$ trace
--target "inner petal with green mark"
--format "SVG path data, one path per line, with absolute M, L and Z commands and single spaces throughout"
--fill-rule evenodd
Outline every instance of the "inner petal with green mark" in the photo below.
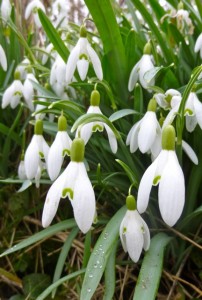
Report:
M 41 159 L 44 159 L 44 155 L 40 150 L 39 155 Z
M 68 196 L 70 200 L 73 200 L 74 193 L 72 189 L 70 188 L 65 188 L 64 190 L 63 188 L 62 194 L 62 198 L 66 198 Z
M 80 53 L 79 60 L 85 59 L 86 60 L 88 60 L 88 56 L 84 53 L 82 53 L 81 55 Z
M 153 184 L 154 186 L 158 185 L 159 182 L 161 178 L 161 176 L 160 175 L 156 176 L 153 180 Z
M 92 132 L 96 132 L 97 131 L 102 132 L 104 130 L 104 126 L 101 124 L 95 123 L 97 124 L 93 125 L 92 130 Z
M 70 150 L 68 149 L 63 149 L 62 154 L 63 158 L 65 155 L 70 156 Z
M 193 116 L 194 114 L 194 112 L 190 109 L 186 108 L 188 109 L 185 109 L 184 114 L 185 115 Z

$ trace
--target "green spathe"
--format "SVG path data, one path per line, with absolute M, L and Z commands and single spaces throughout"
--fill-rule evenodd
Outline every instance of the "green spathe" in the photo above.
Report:
M 136 200 L 134 196 L 133 195 L 129 195 L 128 197 L 127 195 L 126 201 L 126 205 L 128 210 L 136 210 L 137 208 L 136 204 Z
M 67 131 L 67 122 L 66 118 L 62 115 L 58 118 L 58 131 Z
M 43 133 L 43 121 L 41 120 L 37 120 L 35 124 L 34 130 L 34 134 L 37 135 L 42 135 Z
M 93 90 L 91 94 L 90 102 L 91 106 L 99 106 L 100 102 L 100 94 L 97 90 Z
M 72 143 L 70 153 L 71 161 L 76 162 L 83 162 L 84 158 L 85 147 L 84 140 L 81 138 L 75 138 Z
M 171 125 L 169 125 L 165 127 L 162 133 L 162 149 L 165 150 L 173 150 L 174 152 L 175 148 L 175 138 L 176 136 L 174 127 Z

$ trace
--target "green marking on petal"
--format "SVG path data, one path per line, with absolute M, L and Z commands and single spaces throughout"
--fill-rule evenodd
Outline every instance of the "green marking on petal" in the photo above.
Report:
M 22 96 L 22 93 L 19 91 L 17 91 L 13 94 L 16 96 L 17 95 Z
M 157 176 L 153 179 L 153 185 L 156 186 L 159 182 L 161 178 L 161 176 L 159 175 Z
M 104 126 L 99 124 L 95 124 L 92 128 L 92 132 L 96 132 L 97 131 L 102 132 L 104 130 Z
M 62 198 L 66 198 L 68 196 L 70 200 L 73 200 L 74 193 L 72 189 L 70 188 L 66 188 L 62 190 Z
M 70 150 L 68 149 L 63 149 L 62 154 L 63 158 L 65 155 L 70 156 Z
M 82 53 L 81 55 L 80 53 L 79 59 L 82 60 L 83 59 L 88 60 L 88 56 L 86 54 Z
M 44 159 L 44 155 L 40 150 L 39 155 L 41 159 Z
M 127 231 L 127 228 L 125 226 L 123 229 L 123 233 L 124 235 Z
M 193 116 L 194 114 L 192 110 L 187 108 L 186 110 L 185 108 L 184 115 L 186 115 Z

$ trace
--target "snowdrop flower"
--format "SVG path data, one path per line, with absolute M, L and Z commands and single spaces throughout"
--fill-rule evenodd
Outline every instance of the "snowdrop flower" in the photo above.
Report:
M 111 129 L 108 125 L 103 122 L 91 122 L 81 126 L 79 126 L 76 132 L 76 136 L 80 136 L 84 141 L 86 145 L 93 133 L 97 131 L 101 132 L 105 129 L 106 129 L 109 141 L 110 146 L 113 153 L 116 153 L 118 148 L 117 143 L 116 137 Z M 99 107 L 100 99 L 100 93 L 96 90 L 95 90 L 91 93 L 90 106 L 88 109 L 87 114 L 93 113 L 98 114 L 102 114 L 102 113 Z
M 65 154 L 66 155 L 70 155 L 70 150 L 72 142 L 67 132 L 67 122 L 66 118 L 62 115 L 61 115 L 58 120 L 58 131 L 57 133 L 54 141 L 50 148 L 49 154 L 48 155 L 47 168 L 49 176 L 51 180 L 55 180 L 58 176 L 61 169 Z
M 66 69 L 66 65 L 62 59 L 58 54 L 57 57 L 54 63 L 51 68 L 50 75 L 50 84 L 52 88 L 56 94 L 58 96 L 66 99 L 67 97 L 66 93 L 65 95 L 65 91 L 67 84 L 65 79 Z
M 188 132 L 193 132 L 193 131 L 198 123 L 199 125 L 202 130 L 202 104 L 199 100 L 196 93 L 195 92 L 191 92 L 188 97 L 185 107 L 186 124 L 186 128 Z
M 140 182 L 137 199 L 137 207 L 139 212 L 142 213 L 145 211 L 148 205 L 150 192 L 153 185 L 159 184 L 158 197 L 160 212 L 162 217 L 164 221 L 167 225 L 172 226 L 177 222 L 181 215 L 183 210 L 185 199 L 185 187 L 184 176 L 181 168 L 178 161 L 175 151 L 175 130 L 172 125 L 168 125 L 163 131 L 162 136 L 162 150 L 159 155 L 147 169 L 144 174 Z
M 52 56 L 52 54 L 54 58 L 56 54 L 55 55 L 55 50 L 53 44 L 51 43 L 49 44 L 48 44 L 44 51 L 43 55 L 42 56 L 42 65 L 45 65 L 46 64 L 48 60 L 50 55 Z
M 24 156 L 24 150 L 21 156 L 21 158 L 18 168 L 18 175 L 19 179 L 23 180 L 27 179 L 26 173 L 25 171 Z
M 0 64 L 3 70 L 6 71 L 7 71 L 7 60 L 4 50 L 0 44 Z
M 185 31 L 188 27 L 188 34 L 193 34 L 194 28 L 192 21 L 189 17 L 189 13 L 188 11 L 183 9 L 179 9 L 174 17 L 176 18 L 177 22 L 177 27 L 181 33 L 185 33 Z
M 12 7 L 10 3 L 10 0 L 2 0 L 1 5 L 0 12 L 1 10 L 1 15 L 3 19 L 3 21 L 7 22 L 10 17 L 11 13 Z
M 99 80 L 103 80 L 103 75 L 101 63 L 99 58 L 97 54 L 93 48 L 91 46 L 87 39 L 87 33 L 86 29 L 83 25 L 80 30 L 80 37 L 76 45 L 71 52 L 68 59 L 66 69 L 66 80 L 68 85 L 71 81 L 76 68 L 77 68 L 79 74 L 82 81 L 86 78 L 89 66 L 89 61 L 91 61 L 94 69 L 95 73 Z
M 48 154 L 49 150 L 49 147 L 44 138 L 42 134 L 43 134 L 43 123 L 41 120 L 37 120 L 35 124 L 35 131 L 31 141 L 25 153 L 24 163 L 25 165 L 25 169 L 26 175 L 28 179 L 33 179 L 33 178 L 37 179 L 41 176 L 41 172 L 44 168 L 44 164 L 42 160 L 45 159 L 46 163 L 47 161 Z
M 23 86 L 20 80 L 19 72 L 15 72 L 15 76 L 14 74 L 15 79 L 13 82 L 5 91 L 2 98 L 2 107 L 3 109 L 7 107 L 10 103 L 10 105 L 12 109 L 16 108 L 20 101 L 21 97 L 23 97 Z
M 54 26 L 57 27 L 60 25 L 62 27 L 67 27 L 68 22 L 67 18 L 68 12 L 69 3 L 68 0 L 57 0 L 53 2 L 52 7 L 52 11 L 55 19 L 54 22 Z
M 170 89 L 166 91 L 165 94 L 161 93 L 158 93 L 154 94 L 153 98 L 157 101 L 158 105 L 161 107 L 165 110 L 167 110 L 175 106 L 176 103 L 180 102 L 182 97 L 180 92 L 174 89 Z
M 38 15 L 38 9 L 44 10 L 42 11 L 45 12 L 45 7 L 41 2 L 40 0 L 33 0 L 26 6 L 25 13 L 25 19 L 28 19 L 30 17 L 31 13 L 33 13 L 34 21 L 37 27 L 39 28 L 41 27 L 41 23 L 39 18 Z
M 43 227 L 47 227 L 52 221 L 56 213 L 59 204 L 60 198 L 68 196 L 71 202 L 73 209 L 75 219 L 78 226 L 83 233 L 85 233 L 90 229 L 94 219 L 96 212 L 94 191 L 90 181 L 88 177 L 84 163 L 84 142 L 81 138 L 77 138 L 72 142 L 71 151 L 71 161 L 65 170 L 56 180 L 49 189 L 45 202 L 42 217 L 42 223 Z
M 20 77 L 22 81 L 26 79 L 28 72 L 29 71 L 30 73 L 30 64 L 31 64 L 29 60 L 29 59 L 26 58 L 17 66 L 16 71 L 17 72 L 20 74 Z M 32 72 L 33 74 L 33 69 Z
M 156 115 L 156 101 L 155 99 L 151 99 L 148 105 L 148 108 L 146 113 L 142 119 L 133 125 L 133 126 L 129 132 L 126 141 L 126 145 L 130 145 L 130 152 L 133 153 L 139 148 L 142 153 L 151 152 L 151 153 L 153 157 L 157 157 L 161 149 L 161 128 L 158 122 Z
M 142 57 L 135 65 L 132 70 L 130 74 L 128 85 L 128 90 L 131 91 L 133 90 L 138 80 L 140 80 L 139 81 L 143 88 L 148 89 L 148 86 L 153 86 L 155 83 L 155 79 L 153 78 L 149 81 L 148 82 L 145 78 L 145 73 L 149 71 L 154 68 L 154 66 L 152 60 L 151 51 L 151 47 L 150 43 L 147 43 L 144 48 L 144 53 Z
M 32 73 L 28 73 L 25 80 L 24 85 L 23 91 L 24 99 L 28 107 L 31 111 L 34 111 L 34 106 L 32 101 L 33 101 L 34 94 L 34 90 L 32 82 L 33 81 L 37 83 L 38 83 L 37 79 L 35 77 Z
M 198 37 L 195 44 L 194 50 L 197 54 L 198 51 L 200 54 L 201 60 L 202 58 L 202 32 Z
M 126 200 L 127 210 L 127 211 L 121 223 L 119 232 L 121 241 L 124 251 L 128 253 L 131 259 L 135 262 L 139 260 L 143 247 L 146 252 L 149 248 L 150 244 L 150 235 L 149 230 L 147 225 L 138 212 L 136 208 L 136 203 L 135 198 L 131 195 L 129 195 Z

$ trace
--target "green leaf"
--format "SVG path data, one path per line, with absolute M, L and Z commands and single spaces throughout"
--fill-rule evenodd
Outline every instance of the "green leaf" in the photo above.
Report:
M 119 227 L 122 220 L 124 216 L 126 211 L 126 207 L 124 206 L 114 215 L 108 223 L 100 236 L 97 241 L 88 263 L 81 291 L 80 300 L 90 300 L 96 290 L 104 271 L 109 257 L 114 248 L 114 244 L 118 238 L 119 232 Z
M 87 6 L 98 30 L 103 44 L 107 67 L 105 77 L 113 88 L 114 93 L 119 97 L 119 101 L 124 101 L 121 99 L 126 99 L 128 94 L 127 88 L 126 67 L 126 61 L 125 52 L 120 32 L 112 7 L 110 0 L 97 0 L 95 5 L 95 0 L 84 0 Z
M 66 276 L 60 279 L 56 282 L 52 284 L 44 291 L 42 291 L 44 292 L 35 299 L 37 300 L 42 300 L 46 298 L 53 290 L 65 282 L 67 282 L 67 281 L 76 277 L 84 273 L 85 271 L 85 269 L 83 269 L 78 271 L 77 271 Z
M 143 260 L 143 261 L 137 283 L 135 289 L 133 300 L 138 300 L 142 299 L 147 300 L 155 300 L 161 276 L 163 264 L 164 252 L 166 246 L 171 239 L 172 238 L 163 233 L 159 233 L 152 238 L 150 247 Z
M 16 245 L 15 245 L 9 249 L 3 252 L 0 256 L 1 257 L 5 256 L 20 250 L 33 244 L 39 241 L 57 233 L 57 232 L 75 227 L 75 220 L 73 219 L 69 219 L 53 225 L 43 230 L 24 240 Z
M 23 278 L 23 290 L 25 295 L 30 297 L 29 298 L 29 299 L 33 299 L 35 300 L 43 291 L 45 289 L 51 284 L 50 276 L 45 274 L 40 274 L 34 273 L 28 275 Z
M 91 122 L 103 122 L 107 124 L 111 129 L 117 138 L 117 139 L 122 138 L 117 130 L 107 117 L 101 114 L 88 113 L 90 114 L 86 114 L 78 118 L 75 123 L 74 123 L 72 127 L 71 132 L 74 132 L 80 125 L 84 125 Z
M 121 110 L 120 110 L 112 114 L 109 118 L 110 121 L 113 122 L 128 115 L 133 114 L 139 114 L 139 112 L 131 109 L 123 109 Z
M 25 180 L 22 185 L 21 187 L 17 192 L 19 193 L 24 191 L 32 185 L 32 181 L 30 180 Z
M 113 299 L 114 294 L 115 290 L 116 282 L 115 270 L 116 252 L 117 248 L 117 244 L 116 242 L 113 246 L 113 248 L 109 257 L 107 263 L 105 270 L 105 292 L 103 298 L 103 300 L 109 300 Z
M 38 9 L 38 14 L 42 25 L 44 30 L 48 37 L 50 41 L 53 45 L 55 49 L 64 61 L 65 62 L 66 62 L 69 54 L 69 50 L 66 47 L 60 36 L 54 27 L 49 19 L 44 12 L 40 9 Z
M 157 77 L 160 73 L 161 72 L 167 70 L 169 68 L 173 67 L 174 65 L 174 63 L 170 64 L 170 65 L 166 67 L 162 66 L 159 67 L 155 67 L 151 69 L 144 74 L 144 77 L 145 81 L 149 83 L 153 78 Z
M 59 256 L 55 270 L 53 279 L 53 283 L 57 282 L 59 280 L 62 273 L 67 256 L 72 245 L 72 243 L 78 233 L 79 230 L 78 227 L 74 227 L 68 236 L 63 246 Z M 52 298 L 54 298 L 55 297 L 56 289 L 52 291 Z
M 116 162 L 120 164 L 128 176 L 131 182 L 132 185 L 133 183 L 135 187 L 136 186 L 137 188 L 138 184 L 135 174 L 130 168 L 129 166 L 122 161 L 118 159 L 116 159 Z

